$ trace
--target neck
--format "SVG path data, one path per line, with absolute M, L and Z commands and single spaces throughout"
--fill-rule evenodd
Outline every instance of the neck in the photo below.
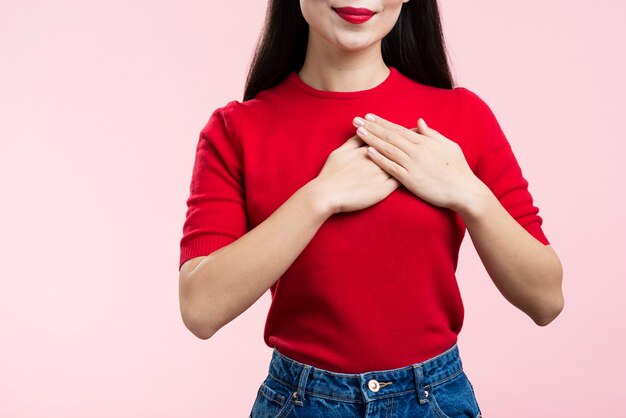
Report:
M 311 35 L 308 42 L 307 52 L 303 66 L 298 72 L 299 77 L 307 84 L 320 90 L 349 92 L 369 89 L 381 83 L 389 75 L 390 71 L 382 58 L 380 41 L 370 47 L 354 52 L 329 48 L 329 44 L 317 37 Z

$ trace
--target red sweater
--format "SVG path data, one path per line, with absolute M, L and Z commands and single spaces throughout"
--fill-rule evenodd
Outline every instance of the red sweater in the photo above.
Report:
M 302 186 L 316 177 L 331 152 L 356 133 L 351 119 L 371 112 L 412 129 L 420 116 L 433 128 L 459 144 L 473 172 L 490 188 L 510 214 L 542 244 L 549 243 L 542 230 L 542 221 L 512 149 L 489 106 L 476 94 L 463 87 L 444 89 L 420 84 L 390 66 L 391 74 L 381 84 L 366 90 L 348 92 L 322 91 L 305 84 L 294 71 L 275 88 L 263 91 L 252 100 L 241 102 L 234 100 L 215 110 L 199 135 L 180 249 L 180 264 L 193 257 L 207 254 L 232 242 L 262 222 Z M 401 186 L 379 203 L 359 211 L 336 214 L 328 218 L 305 249 L 270 289 L 272 298 L 264 331 L 264 343 L 297 360 L 332 372 L 353 373 L 401 367 L 424 360 L 445 351 L 455 343 L 463 324 L 464 308 L 455 275 L 459 248 L 467 229 L 457 212 L 429 204 Z

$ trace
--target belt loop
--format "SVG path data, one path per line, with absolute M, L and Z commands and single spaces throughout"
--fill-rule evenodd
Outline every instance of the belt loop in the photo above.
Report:
M 420 365 L 413 365 L 413 367 L 415 378 L 415 387 L 418 398 L 420 404 L 423 404 L 427 402 L 426 396 L 424 392 L 422 391 L 423 387 L 424 379 L 423 367 Z
M 305 391 L 306 385 L 311 367 L 311 366 L 305 364 L 300 375 L 297 392 L 297 396 L 294 402 L 296 405 L 300 406 L 304 405 L 302 401 L 305 399 Z

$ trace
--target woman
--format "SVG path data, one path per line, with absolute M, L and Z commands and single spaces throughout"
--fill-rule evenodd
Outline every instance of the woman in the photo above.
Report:
M 199 338 L 208 339 L 270 289 L 272 297 L 263 339 L 273 351 L 268 374 L 258 390 L 250 417 L 401 417 L 481 417 L 473 387 L 463 370 L 456 339 L 462 327 L 464 310 L 455 275 L 459 248 L 466 228 L 490 276 L 504 297 L 543 327 L 552 321 L 563 308 L 561 263 L 541 228 L 542 222 L 514 154 L 493 113 L 480 97 L 464 87 L 452 87 L 436 0 L 300 0 L 272 0 L 265 29 L 252 64 L 243 101 L 234 100 L 215 110 L 199 136 L 181 245 L 180 270 L 180 303 L 184 324 Z

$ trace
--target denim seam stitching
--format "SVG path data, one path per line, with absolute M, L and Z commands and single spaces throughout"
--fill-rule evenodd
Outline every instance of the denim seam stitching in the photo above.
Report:
M 444 355 L 449 354 L 454 350 L 457 345 L 456 342 L 453 346 L 449 348 L 445 351 L 425 361 L 420 363 L 416 363 L 411 365 L 391 370 L 400 370 L 411 367 L 422 366 L 432 363 L 436 360 L 441 359 Z M 334 376 L 341 373 L 342 377 L 354 378 L 358 379 L 359 378 L 358 374 L 329 372 L 319 368 L 315 368 L 315 372 L 320 372 L 330 376 Z M 299 367 L 303 367 L 303 364 L 295 361 L 287 357 L 274 348 L 274 350 L 278 356 L 287 361 Z M 372 371 L 373 372 L 380 372 L 380 370 Z M 365 373 L 371 373 L 370 371 Z
M 278 393 L 277 392 L 277 396 L 281 399 L 280 400 L 271 398 L 261 389 L 260 388 L 259 393 L 268 400 L 274 403 L 275 403 L 281 407 L 284 405 L 285 401 L 286 398 L 282 395 Z
M 354 401 L 354 399 L 348 398 L 338 397 L 322 393 L 309 390 L 305 390 L 305 396 L 308 394 L 318 397 L 335 400 L 346 401 Z M 425 385 L 424 384 L 424 388 L 431 388 L 439 385 L 458 376 L 463 371 L 463 367 L 456 372 L 439 380 L 439 381 Z M 270 372 L 268 372 L 269 376 L 281 384 L 285 385 L 291 389 L 297 389 L 297 387 L 277 377 Z M 383 396 L 378 397 L 377 399 L 383 399 L 394 396 L 400 396 L 416 391 L 413 389 L 407 391 L 391 393 Z
M 446 381 L 450 380 L 454 378 L 463 372 L 463 368 L 460 369 L 454 373 L 446 377 L 445 377 L 434 383 L 429 384 L 423 386 L 432 388 L 446 382 Z
M 338 397 L 304 389 L 304 396 L 309 395 L 330 400 L 343 401 L 354 403 L 363 403 L 363 401 L 358 399 Z M 424 385 L 425 388 L 432 388 L 454 378 L 464 371 L 462 366 L 458 371 L 437 381 L 437 382 Z M 453 351 L 457 343 L 442 353 L 424 362 L 416 364 L 422 366 L 429 363 L 435 366 L 434 361 Z M 390 393 L 376 398 L 377 399 L 385 399 L 391 397 L 402 396 L 416 391 L 412 389 L 407 391 Z M 274 348 L 274 350 L 279 357 L 298 367 L 303 367 L 302 363 L 293 360 L 285 356 Z M 297 387 L 275 376 L 271 372 L 267 373 L 276 381 L 292 389 L 297 389 Z M 339 373 L 344 378 L 359 379 L 359 374 Z M 338 374 L 321 369 L 315 368 L 315 372 L 319 372 L 332 377 Z M 404 369 L 403 367 L 396 370 Z
M 285 405 L 283 405 L 276 418 L 278 418 L 289 415 L 294 406 L 293 399 L 293 397 L 290 397 L 287 401 Z
M 431 392 L 432 399 L 434 399 L 430 402 L 429 402 L 431 406 L 431 410 L 438 416 L 441 418 L 450 418 L 449 416 L 444 413 L 441 409 L 435 396 Z
M 305 392 L 305 396 L 308 394 L 316 397 L 333 400 L 354 402 L 361 403 L 364 402 L 358 399 L 338 397 L 324 393 L 314 391 L 306 389 Z M 406 391 L 389 393 L 375 399 L 386 399 L 392 397 L 403 396 L 410 393 L 414 393 L 415 392 L 414 388 Z M 292 389 L 296 389 L 297 387 L 275 376 L 269 371 L 269 376 L 278 382 Z

